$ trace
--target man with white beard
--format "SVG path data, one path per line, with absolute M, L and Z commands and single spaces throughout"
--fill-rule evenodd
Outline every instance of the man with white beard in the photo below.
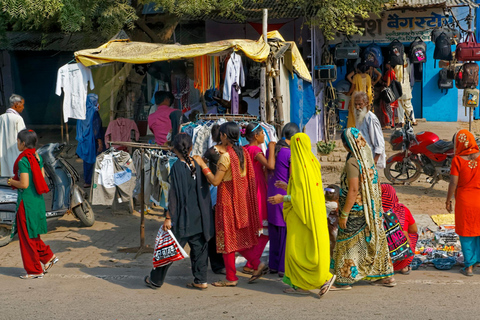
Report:
M 353 96 L 354 101 L 355 113 L 354 112 L 356 127 L 361 133 L 367 142 L 371 149 L 377 169 L 384 169 L 386 164 L 385 143 L 380 122 L 373 112 L 368 110 L 368 95 L 364 92 L 356 92 Z

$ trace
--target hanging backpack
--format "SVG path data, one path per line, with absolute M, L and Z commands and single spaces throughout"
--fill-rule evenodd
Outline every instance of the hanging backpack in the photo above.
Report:
M 456 44 L 460 39 L 460 31 L 457 29 L 446 26 L 436 28 L 432 30 L 431 37 L 431 41 L 435 43 L 437 38 L 443 33 L 445 33 L 451 44 Z
M 446 90 L 445 95 L 448 91 L 448 89 L 450 89 L 454 87 L 453 79 L 450 79 L 448 75 L 448 70 L 446 69 L 441 69 L 439 72 L 438 84 L 438 88 L 442 90 L 442 93 L 444 89 Z
M 355 59 L 359 58 L 360 52 L 360 47 L 356 44 L 352 43 L 350 40 L 346 40 L 336 45 L 335 48 L 334 56 L 335 60 L 346 59 Z
M 450 61 L 454 59 L 453 58 L 451 47 L 451 43 L 446 34 L 445 33 L 441 33 L 436 39 L 435 43 L 434 58 L 436 60 L 446 60 Z M 435 62 L 434 65 L 435 67 Z
M 392 66 L 393 67 L 397 65 L 403 65 L 404 63 L 404 47 L 402 43 L 397 39 L 394 39 L 390 44 L 388 48 L 388 53 L 389 61 Z
M 420 37 L 416 37 L 414 41 L 410 44 L 410 59 L 411 63 L 415 64 L 418 63 L 425 63 L 427 58 L 426 51 L 426 44 Z
M 455 77 L 455 85 L 458 89 L 475 88 L 478 86 L 479 72 L 479 67 L 477 63 L 466 63 L 462 65 Z
M 321 64 L 324 65 L 333 65 L 334 63 L 334 59 L 329 46 L 326 42 L 323 47 L 321 60 Z
M 475 88 L 476 89 L 466 89 L 464 90 L 463 101 L 463 105 L 466 107 L 470 107 L 474 108 L 478 107 L 479 99 L 479 90 Z
M 466 39 L 463 43 L 458 44 L 456 50 L 456 54 L 455 56 L 458 61 L 480 61 L 480 44 L 476 42 L 476 38 L 473 32 L 468 32 Z
M 383 61 L 384 61 L 381 49 L 377 44 L 373 43 L 372 43 L 365 48 L 363 58 L 364 56 L 365 65 L 369 66 L 370 67 L 379 68 L 382 64 L 383 66 Z

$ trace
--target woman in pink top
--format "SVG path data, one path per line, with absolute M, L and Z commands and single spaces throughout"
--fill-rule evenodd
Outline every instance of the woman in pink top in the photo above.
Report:
M 267 184 L 265 170 L 274 170 L 275 166 L 275 142 L 269 142 L 269 153 L 268 161 L 259 146 L 259 145 L 265 142 L 265 134 L 263 129 L 259 123 L 250 123 L 246 128 L 245 138 L 249 141 L 248 145 L 244 147 L 252 160 L 255 175 L 259 213 L 260 224 L 263 226 L 264 233 L 259 238 L 259 243 L 254 249 L 259 258 L 263 252 L 268 241 L 268 224 L 267 201 Z M 248 262 L 243 269 L 244 273 L 252 274 L 254 270 Z

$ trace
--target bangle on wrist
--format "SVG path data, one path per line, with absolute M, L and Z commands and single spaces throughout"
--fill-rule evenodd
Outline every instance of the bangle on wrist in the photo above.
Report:
M 165 220 L 171 220 L 171 218 L 166 217 Z
M 340 210 L 340 214 L 341 218 L 348 218 L 349 215 L 350 214 L 342 210 Z
M 202 173 L 203 171 L 204 175 L 209 175 L 207 174 L 211 173 L 213 172 L 209 169 L 211 168 L 206 167 L 202 169 Z

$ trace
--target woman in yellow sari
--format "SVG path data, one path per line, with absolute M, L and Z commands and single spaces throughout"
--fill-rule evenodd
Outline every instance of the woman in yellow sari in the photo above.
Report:
M 288 186 L 283 182 L 277 181 L 276 186 L 287 190 L 287 196 L 278 194 L 269 198 L 269 202 L 273 204 L 284 202 L 284 217 L 287 227 L 286 249 L 285 256 L 285 274 L 282 280 L 292 287 L 283 291 L 286 293 L 309 295 L 311 289 L 320 289 L 319 298 L 327 293 L 334 282 L 336 277 L 329 272 L 330 262 L 330 246 L 324 195 L 319 162 L 311 151 L 311 140 L 305 133 L 296 133 L 291 140 L 291 173 Z
M 373 101 L 373 97 L 371 77 L 368 74 L 369 68 L 364 64 L 358 64 L 358 73 L 354 75 L 351 88 L 348 94 L 353 97 L 355 93 L 361 91 L 367 93 L 369 106 L 371 106 Z M 350 99 L 349 108 L 347 127 L 355 127 L 354 106 L 354 98 Z

